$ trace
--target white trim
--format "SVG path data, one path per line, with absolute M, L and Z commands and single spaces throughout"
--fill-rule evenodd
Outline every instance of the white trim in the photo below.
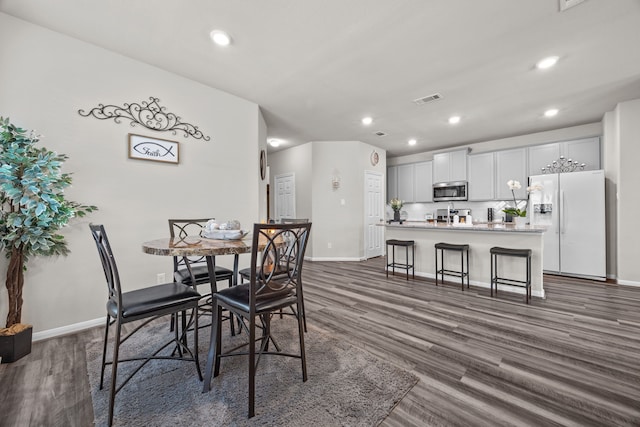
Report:
M 364 194 L 363 201 L 364 199 L 363 220 L 363 244 L 364 260 L 385 255 L 386 245 L 384 245 L 384 233 L 385 229 L 382 227 L 380 231 L 382 235 L 380 247 L 380 252 L 368 258 L 367 257 L 368 237 L 367 210 L 366 206 L 367 206 L 366 198 L 367 194 L 367 179 L 368 175 L 372 175 L 377 176 L 380 180 L 381 187 L 380 190 L 380 209 L 381 217 L 379 220 L 383 221 L 385 213 L 385 192 L 384 185 L 386 182 L 384 178 L 384 174 L 380 172 L 371 170 L 364 170 Z
M 276 175 L 275 174 L 274 181 L 274 189 L 273 187 L 274 195 L 274 216 L 273 216 L 276 220 L 280 220 L 282 216 L 280 211 L 282 207 L 279 205 L 278 198 L 278 181 L 283 180 L 290 179 L 292 186 L 292 212 L 286 216 L 288 217 L 295 218 L 297 217 L 296 210 L 297 199 L 296 194 L 296 178 L 294 172 L 288 172 Z
M 106 323 L 106 317 L 102 317 L 95 319 L 91 320 L 60 327 L 39 332 L 33 333 L 32 340 L 33 342 L 64 335 L 92 328 L 93 327 L 102 325 Z
M 312 257 L 308 258 L 310 261 L 319 261 L 323 262 L 330 261 L 341 261 L 356 262 L 365 261 L 364 257 Z M 307 258 L 306 256 L 305 259 L 307 259 Z
M 640 287 L 640 282 L 636 281 L 623 280 L 619 279 L 617 280 L 617 284 L 622 285 L 631 286 Z

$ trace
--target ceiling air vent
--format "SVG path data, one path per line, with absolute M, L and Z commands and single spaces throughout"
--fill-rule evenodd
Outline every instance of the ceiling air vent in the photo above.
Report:
M 412 100 L 415 104 L 420 105 L 441 99 L 442 97 L 439 93 L 437 93 L 423 97 Z
M 386 136 L 387 134 L 381 131 L 377 131 L 376 133 L 375 131 L 375 135 L 379 136 L 380 137 Z

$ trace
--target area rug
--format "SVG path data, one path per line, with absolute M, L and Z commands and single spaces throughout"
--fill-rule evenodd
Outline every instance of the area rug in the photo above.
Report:
M 220 375 L 212 380 L 212 391 L 203 394 L 193 362 L 165 361 L 151 361 L 116 395 L 114 421 L 115 426 L 345 426 L 377 426 L 417 382 L 415 376 L 310 324 L 305 339 L 307 358 L 308 380 L 303 383 L 300 359 L 264 355 L 260 360 L 256 382 L 256 415 L 252 419 L 247 418 L 248 399 L 247 356 L 222 358 Z M 102 342 L 97 340 L 87 344 L 87 365 L 96 426 L 107 426 L 109 391 L 109 384 L 99 391 L 100 362 Z M 121 355 L 126 355 L 132 348 L 137 352 L 155 348 L 168 337 L 168 323 L 161 319 L 136 335 L 121 348 Z M 285 351 L 298 352 L 297 324 L 290 315 L 282 319 L 273 319 L 272 330 L 277 342 Z M 223 331 L 223 348 L 229 348 L 246 340 L 247 333 L 231 338 L 226 322 Z M 200 353 L 203 373 L 208 346 L 210 329 L 205 327 L 200 334 Z M 119 365 L 118 379 L 124 378 L 136 362 Z M 105 373 L 105 383 L 109 383 L 110 367 Z

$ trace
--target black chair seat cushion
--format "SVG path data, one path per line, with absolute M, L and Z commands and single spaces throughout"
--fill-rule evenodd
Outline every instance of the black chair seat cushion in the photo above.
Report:
M 401 246 L 413 246 L 416 242 L 412 240 L 404 240 L 390 239 L 386 241 L 387 246 L 388 245 Z
M 148 313 L 162 310 L 196 301 L 197 302 L 202 296 L 191 287 L 180 283 L 168 283 L 123 293 L 122 296 L 122 318 L 139 316 Z M 107 303 L 107 312 L 112 318 L 117 318 L 117 303 L 110 299 Z
M 239 270 L 239 274 L 240 276 L 247 280 L 250 280 L 251 271 L 250 267 Z M 274 275 L 276 277 L 278 276 L 287 274 L 287 269 L 280 265 Z M 261 271 L 257 271 L 256 274 L 259 275 Z M 293 268 L 290 268 L 289 271 L 293 271 Z
M 206 265 L 194 265 L 192 269 L 197 284 L 210 283 L 208 268 Z M 182 268 L 174 273 L 174 278 L 176 282 L 187 284 L 191 284 L 191 277 L 187 268 Z M 216 281 L 228 280 L 233 277 L 233 271 L 223 267 L 215 266 Z
M 258 313 L 275 310 L 281 307 L 285 307 L 296 303 L 296 295 L 291 289 L 275 290 L 268 288 L 262 292 L 256 302 L 256 312 Z M 218 301 L 246 312 L 249 312 L 249 299 L 250 283 L 243 284 L 221 290 L 214 295 Z
M 458 244 L 444 243 L 443 242 L 435 244 L 435 248 L 444 250 L 461 251 L 468 250 L 470 245 L 466 244 Z
M 497 247 L 493 247 L 489 250 L 491 254 L 511 256 L 520 257 L 530 257 L 533 252 L 529 249 L 519 249 L 509 248 Z

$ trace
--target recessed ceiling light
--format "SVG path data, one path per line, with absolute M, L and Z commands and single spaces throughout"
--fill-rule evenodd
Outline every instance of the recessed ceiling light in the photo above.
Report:
M 544 112 L 544 116 L 547 117 L 553 117 L 557 115 L 559 111 L 558 109 L 552 108 L 554 109 L 549 109 Z
M 281 143 L 282 141 L 278 139 L 271 139 L 267 142 L 273 147 L 278 147 Z
M 372 117 L 366 117 L 362 118 L 362 124 L 364 125 L 368 125 L 372 124 L 373 120 Z
M 558 56 L 551 56 L 543 59 L 538 62 L 537 61 L 536 67 L 539 69 L 547 69 L 554 66 L 557 62 L 559 58 Z
M 220 30 L 215 30 L 211 31 L 210 36 L 214 43 L 215 43 L 220 46 L 227 46 L 229 45 L 231 41 L 231 37 L 225 32 Z
M 459 123 L 461 119 L 460 116 L 451 116 L 448 120 L 449 124 L 455 124 Z
M 417 142 L 416 139 L 410 139 L 409 141 L 408 139 L 408 143 L 411 147 L 412 146 L 416 145 Z

